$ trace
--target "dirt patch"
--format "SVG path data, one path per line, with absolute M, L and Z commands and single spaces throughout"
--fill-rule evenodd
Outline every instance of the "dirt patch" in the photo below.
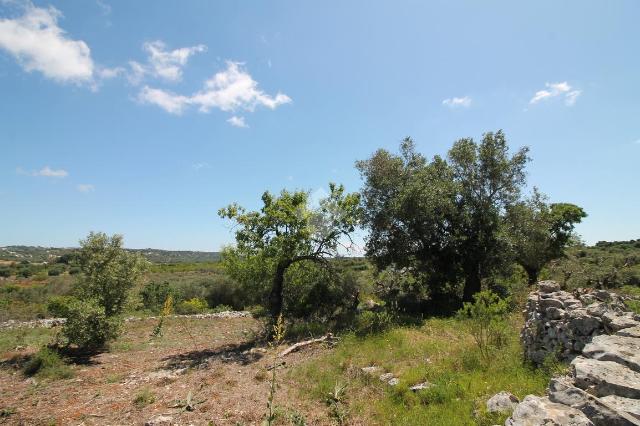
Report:
M 51 381 L 25 377 L 20 369 L 23 360 L 38 348 L 28 348 L 2 354 L 0 372 L 0 408 L 8 413 L 0 419 L 2 424 L 69 424 L 102 425 L 143 424 L 148 420 L 162 416 L 173 424 L 260 424 L 265 413 L 273 356 L 286 347 L 270 348 L 256 338 L 262 325 L 253 318 L 214 318 L 194 319 L 174 318 L 165 322 L 164 335 L 158 339 L 149 337 L 158 321 L 146 320 L 127 323 L 124 334 L 112 347 L 110 351 L 94 356 L 86 363 L 73 365 L 74 375 L 71 379 Z M 329 424 L 324 406 L 297 399 L 302 394 L 295 383 L 287 382 L 285 374 L 279 373 L 281 378 L 276 401 L 282 412 L 280 424 L 288 424 L 287 416 L 295 412 L 303 414 L 309 424 Z M 317 347 L 288 355 L 280 369 L 292 367 L 326 349 Z

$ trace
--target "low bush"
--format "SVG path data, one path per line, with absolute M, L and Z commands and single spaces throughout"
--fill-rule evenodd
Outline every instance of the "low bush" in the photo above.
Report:
M 94 300 L 81 301 L 76 299 L 71 301 L 66 305 L 67 313 L 67 320 L 62 330 L 62 334 L 66 339 L 68 344 L 76 345 L 83 350 L 91 351 L 103 348 L 108 342 L 116 338 L 119 333 L 120 321 L 114 317 L 107 317 L 102 307 Z
M 208 307 L 206 300 L 198 298 L 192 298 L 192 299 L 181 301 L 176 307 L 176 312 L 185 315 L 203 313 L 207 311 Z
M 376 312 L 372 311 L 364 311 L 357 316 L 355 320 L 355 333 L 362 336 L 382 332 L 390 328 L 394 323 L 394 317 L 389 312 L 385 311 Z
M 146 283 L 140 292 L 143 305 L 145 308 L 157 313 L 162 309 L 169 295 L 173 296 L 174 290 L 167 281 L 161 283 L 153 282 Z
M 72 377 L 73 373 L 70 367 L 66 365 L 58 353 L 44 346 L 38 352 L 34 354 L 24 367 L 24 374 L 28 376 L 38 375 L 40 377 L 44 377 L 54 379 L 62 379 Z
M 464 320 L 470 331 L 478 347 L 485 359 L 489 358 L 493 348 L 503 346 L 505 341 L 505 335 L 507 326 L 505 319 L 509 312 L 510 305 L 508 299 L 503 299 L 491 291 L 486 290 L 475 294 L 473 303 L 465 303 L 462 309 L 458 313 L 460 319 Z

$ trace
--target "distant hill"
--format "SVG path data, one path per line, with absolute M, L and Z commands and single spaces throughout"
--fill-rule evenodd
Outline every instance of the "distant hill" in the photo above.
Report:
M 6 246 L 0 248 L 0 260 L 11 261 L 20 261 L 25 260 L 34 263 L 53 262 L 62 255 L 71 253 L 78 248 L 63 248 L 32 246 Z M 186 251 L 179 251 L 165 250 L 146 248 L 148 249 L 127 249 L 130 251 L 140 253 L 148 260 L 153 263 L 167 263 L 208 262 L 220 260 L 220 252 Z

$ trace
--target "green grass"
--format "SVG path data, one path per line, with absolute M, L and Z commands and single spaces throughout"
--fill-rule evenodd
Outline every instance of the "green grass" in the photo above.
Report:
M 53 329 L 41 328 L 32 328 L 20 327 L 20 328 L 0 330 L 0 353 L 14 350 L 19 347 L 40 347 L 52 341 L 52 338 L 55 333 Z
M 40 378 L 53 379 L 67 379 L 73 377 L 73 371 L 71 367 L 65 363 L 58 353 L 46 347 L 42 347 L 38 352 L 34 354 L 24 367 L 24 373 L 28 376 L 36 376 Z
M 350 417 L 366 424 L 435 425 L 447 425 L 496 424 L 504 421 L 504 416 L 490 416 L 485 411 L 486 400 L 499 391 L 506 390 L 521 398 L 528 394 L 543 394 L 550 376 L 549 372 L 523 364 L 518 332 L 521 323 L 515 315 L 510 321 L 508 341 L 504 347 L 497 349 L 489 361 L 484 361 L 471 337 L 456 319 L 429 319 L 422 326 L 397 328 L 381 334 L 363 338 L 347 335 L 334 351 L 301 365 L 290 372 L 288 379 L 305 384 L 299 389 L 308 389 L 308 395 L 319 403 L 325 403 L 337 384 L 346 384 L 344 403 Z M 387 386 L 376 377 L 367 376 L 359 369 L 373 365 L 379 366 L 400 378 L 400 384 L 394 387 Z M 434 385 L 425 391 L 413 392 L 408 387 L 427 380 Z M 331 413 L 328 405 L 327 416 Z
M 156 398 L 149 388 L 145 387 L 138 391 L 133 401 L 134 406 L 138 408 L 142 408 L 155 402 Z

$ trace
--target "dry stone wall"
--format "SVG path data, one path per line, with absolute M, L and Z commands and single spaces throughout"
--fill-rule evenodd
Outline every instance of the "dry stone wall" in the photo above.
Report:
M 570 375 L 552 379 L 548 389 L 548 395 L 543 397 L 529 395 L 516 406 L 511 417 L 504 424 L 508 426 L 563 425 L 594 425 L 599 426 L 640 425 L 640 316 L 626 310 L 623 298 L 613 293 L 601 290 L 578 290 L 572 293 L 561 291 L 557 283 L 550 281 L 538 282 L 538 290 L 530 294 L 525 312 L 526 322 L 521 335 L 525 350 L 525 356 L 535 363 L 542 363 L 547 356 L 554 354 L 571 361 Z

